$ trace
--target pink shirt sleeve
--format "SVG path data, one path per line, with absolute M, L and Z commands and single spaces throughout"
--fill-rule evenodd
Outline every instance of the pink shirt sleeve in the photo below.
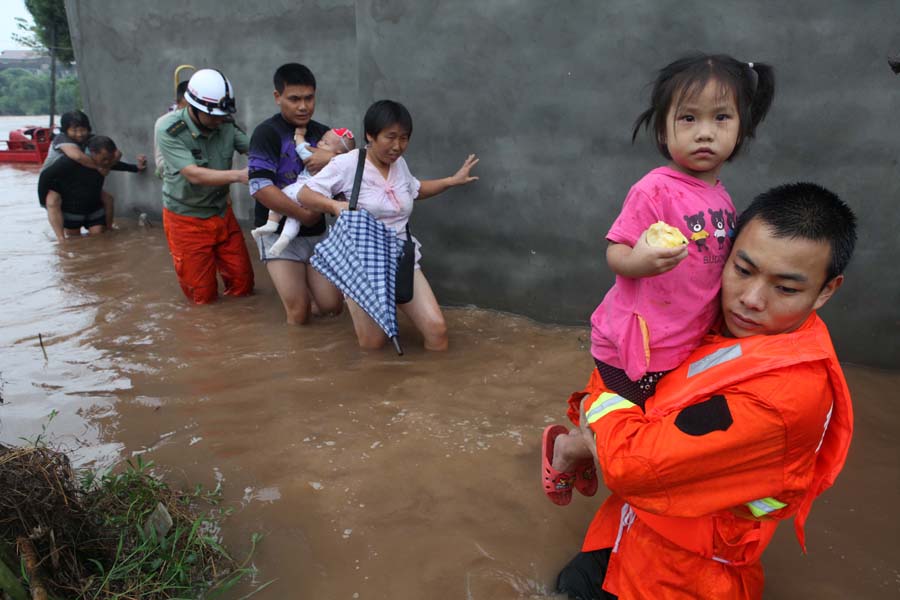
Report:
M 343 192 L 347 195 L 348 199 L 351 192 L 355 173 L 358 152 L 356 151 L 334 157 L 322 170 L 306 182 L 306 186 L 311 190 L 331 198 Z
M 403 170 L 402 175 L 405 180 L 405 182 L 408 186 L 410 197 L 414 199 L 418 197 L 421 184 L 421 182 L 411 174 L 408 165 L 405 160 L 401 162 Z
M 649 226 L 663 218 L 660 213 L 658 205 L 645 191 L 636 185 L 632 187 L 626 198 L 622 209 L 606 236 L 610 242 L 624 244 L 633 247 L 642 234 Z

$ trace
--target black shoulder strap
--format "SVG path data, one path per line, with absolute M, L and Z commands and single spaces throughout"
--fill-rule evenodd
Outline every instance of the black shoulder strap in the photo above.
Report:
M 166 129 L 166 132 L 174 137 L 176 137 L 186 129 L 187 127 L 186 123 L 180 119 L 174 123 Z
M 349 203 L 349 210 L 356 210 L 361 183 L 364 170 L 366 155 L 366 149 L 362 147 L 359 151 L 359 155 L 350 202 Z
M 224 123 L 230 123 L 236 130 L 241 131 L 241 132 L 246 134 L 246 132 L 234 119 L 233 115 L 228 115 L 225 119 Z
M 197 158 L 201 156 L 201 151 L 197 143 L 186 122 L 182 119 L 179 119 L 166 129 L 166 133 L 184 143 L 187 148 L 191 150 L 192 154 Z

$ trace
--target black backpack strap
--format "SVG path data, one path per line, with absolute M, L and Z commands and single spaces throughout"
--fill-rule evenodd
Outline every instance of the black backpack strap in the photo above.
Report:
M 359 156 L 349 206 L 349 210 L 356 210 L 361 183 L 364 170 L 366 155 L 366 149 L 362 147 L 359 151 Z

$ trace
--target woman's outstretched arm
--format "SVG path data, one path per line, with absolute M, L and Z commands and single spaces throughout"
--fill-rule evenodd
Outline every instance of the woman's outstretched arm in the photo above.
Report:
M 453 175 L 446 178 L 431 180 L 421 180 L 417 200 L 421 200 L 427 198 L 437 195 L 452 187 L 468 184 L 479 179 L 477 176 L 470 176 L 470 171 L 479 161 L 474 154 L 470 154 L 464 162 L 461 168 Z

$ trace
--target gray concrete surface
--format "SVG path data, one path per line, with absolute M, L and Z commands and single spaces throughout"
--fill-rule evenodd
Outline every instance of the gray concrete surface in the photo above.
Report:
M 83 102 L 95 130 L 111 136 L 130 160 L 138 153 L 147 153 L 152 164 L 153 124 L 174 100 L 173 71 L 180 63 L 221 69 L 232 81 L 237 97 L 236 122 L 250 134 L 257 124 L 278 111 L 273 98 L 272 75 L 279 64 L 291 61 L 307 62 L 321 81 L 315 117 L 325 123 L 358 121 L 355 9 L 354 0 L 325 0 L 318 2 L 268 2 L 255 4 L 231 2 L 160 0 L 140 3 L 113 3 L 101 1 L 66 1 L 66 6 L 77 60 Z M 135 209 L 159 216 L 161 209 L 161 182 L 149 173 L 140 177 L 113 173 L 107 187 L 116 197 L 120 213 L 132 217 Z M 231 187 L 235 213 L 242 220 L 249 219 L 253 205 L 246 186 Z M 246 166 L 246 158 L 239 156 L 235 162 L 236 168 Z
M 900 368 L 900 285 L 894 260 L 900 253 L 898 190 L 900 80 L 889 70 L 884 57 L 900 50 L 900 4 L 888 1 L 709 2 L 662 0 L 537 2 L 533 1 L 331 0 L 247 4 L 205 1 L 110 4 L 101 0 L 67 0 L 84 101 L 98 131 L 111 134 L 127 152 L 150 151 L 152 123 L 170 101 L 172 69 L 182 63 L 221 68 L 232 80 L 238 93 L 238 121 L 250 128 L 274 112 L 270 75 L 281 62 L 300 61 L 311 67 L 319 80 L 317 119 L 359 129 L 366 106 L 384 96 L 404 102 L 412 112 L 416 129 L 406 157 L 414 173 L 423 179 L 451 174 L 470 151 L 479 154 L 479 183 L 418 204 L 411 226 L 424 245 L 424 266 L 443 304 L 470 304 L 525 314 L 545 322 L 584 323 L 613 280 L 604 262 L 604 236 L 630 185 L 663 160 L 647 137 L 630 143 L 631 124 L 643 109 L 656 68 L 691 50 L 729 53 L 741 59 L 773 64 L 779 82 L 772 112 L 744 153 L 722 171 L 722 178 L 740 209 L 762 189 L 787 181 L 812 180 L 833 189 L 848 201 L 860 217 L 860 243 L 845 286 L 824 311 L 843 360 L 889 368 Z M 159 184 L 151 177 L 111 176 L 111 188 L 124 205 L 159 212 Z M 239 218 L 250 214 L 246 187 L 233 190 Z

